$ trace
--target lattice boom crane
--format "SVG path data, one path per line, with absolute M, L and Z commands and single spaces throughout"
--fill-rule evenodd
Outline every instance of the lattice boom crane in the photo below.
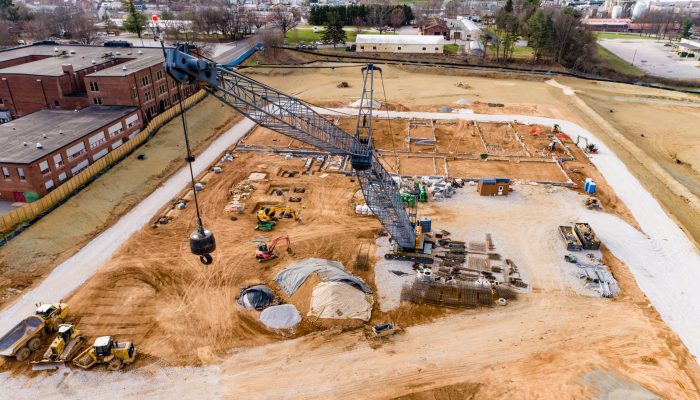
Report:
M 402 201 L 398 186 L 380 162 L 373 148 L 371 138 L 372 130 L 373 72 L 381 69 L 371 64 L 362 68 L 364 84 L 355 135 L 349 134 L 324 117 L 304 102 L 248 77 L 191 54 L 186 44 L 165 50 L 165 68 L 174 79 L 185 84 L 199 84 L 223 102 L 260 125 L 300 141 L 317 147 L 335 155 L 349 156 L 351 165 L 359 180 L 367 204 L 397 244 L 397 252 L 389 254 L 386 258 L 432 262 L 432 258 L 424 254 L 424 233 L 414 215 L 409 215 Z

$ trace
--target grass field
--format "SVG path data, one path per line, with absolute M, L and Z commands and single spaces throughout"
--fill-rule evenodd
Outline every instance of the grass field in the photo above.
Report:
M 598 57 L 606 63 L 609 68 L 617 72 L 631 76 L 643 76 L 646 74 L 636 67 L 614 54 L 599 44 L 597 44 L 597 53 Z
M 532 59 L 534 53 L 532 48 L 528 47 L 520 46 L 516 46 L 513 51 L 512 58 L 516 60 L 521 59 L 519 60 L 528 59 Z M 493 46 L 489 46 L 487 51 L 490 58 L 495 59 L 495 50 Z
M 459 48 L 460 47 L 456 44 L 447 44 L 445 45 L 444 46 L 444 53 L 447 54 L 455 54 L 458 52 Z
M 659 39 L 652 37 L 644 36 L 634 33 L 623 33 L 601 32 L 594 32 L 598 40 L 607 39 L 638 39 L 655 40 Z
M 314 32 L 310 27 L 294 28 L 286 33 L 286 38 L 289 44 L 296 44 L 302 41 L 306 43 L 314 42 L 322 40 L 322 31 Z M 358 31 L 352 27 L 349 27 L 345 29 L 346 35 L 346 42 L 354 42 Z M 379 34 L 375 31 L 361 31 L 361 34 Z M 392 32 L 387 33 L 383 33 L 391 35 L 395 33 Z

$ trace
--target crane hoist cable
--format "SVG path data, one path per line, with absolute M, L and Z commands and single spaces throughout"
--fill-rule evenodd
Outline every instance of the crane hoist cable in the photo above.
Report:
M 183 103 L 184 99 L 181 82 L 172 76 L 173 80 L 175 81 L 178 95 L 178 101 L 184 136 L 186 149 L 186 154 L 185 161 L 187 161 L 190 174 L 190 178 L 195 206 L 196 216 L 195 223 L 197 228 L 189 236 L 190 249 L 193 254 L 199 256 L 200 262 L 205 265 L 210 265 L 213 261 L 211 254 L 216 248 L 216 242 L 213 233 L 209 230 L 205 229 L 202 221 L 197 192 L 197 188 L 192 164 L 196 160 L 191 150 L 185 111 Z M 161 47 L 165 58 L 167 58 L 164 43 L 164 39 L 157 24 L 157 20 L 153 20 L 156 22 L 154 29 L 154 37 L 160 41 Z

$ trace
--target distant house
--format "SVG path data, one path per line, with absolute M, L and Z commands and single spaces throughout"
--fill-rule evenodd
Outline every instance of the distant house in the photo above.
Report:
M 446 22 L 447 27 L 452 31 L 452 39 L 468 41 L 479 41 L 482 34 L 481 28 L 474 22 L 464 17 L 461 16 L 456 19 L 447 19 Z
M 503 196 L 508 195 L 509 191 L 510 179 L 506 178 L 485 178 L 479 180 L 478 185 L 478 191 L 481 196 Z
M 629 31 L 632 20 L 630 19 L 624 19 L 616 18 L 618 19 L 606 18 L 602 19 L 598 18 L 589 18 L 583 19 L 581 21 L 585 28 L 592 31 L 611 32 L 625 32 Z
M 442 36 L 404 35 L 389 35 L 361 34 L 356 36 L 356 52 L 400 53 L 427 53 L 438 54 L 443 53 L 444 45 L 444 40 Z
M 421 35 L 430 36 L 441 36 L 446 39 L 450 39 L 450 30 L 446 23 L 436 18 L 430 18 L 421 25 L 419 29 Z

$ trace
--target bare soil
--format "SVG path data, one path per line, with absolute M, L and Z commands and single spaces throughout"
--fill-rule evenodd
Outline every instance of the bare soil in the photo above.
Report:
M 173 172 L 184 164 L 185 149 L 181 122 L 178 117 L 164 125 L 151 140 L 73 197 L 40 220 L 0 249 L 0 308 L 9 302 L 15 294 L 6 291 L 6 288 L 25 289 L 41 278 L 54 267 L 73 254 L 90 239 L 109 226 L 118 218 L 150 193 Z M 229 109 L 220 107 L 216 99 L 208 97 L 187 112 L 190 140 L 195 151 L 205 148 L 211 141 L 235 123 L 237 115 Z M 145 154 L 146 160 L 136 160 L 138 154 Z

